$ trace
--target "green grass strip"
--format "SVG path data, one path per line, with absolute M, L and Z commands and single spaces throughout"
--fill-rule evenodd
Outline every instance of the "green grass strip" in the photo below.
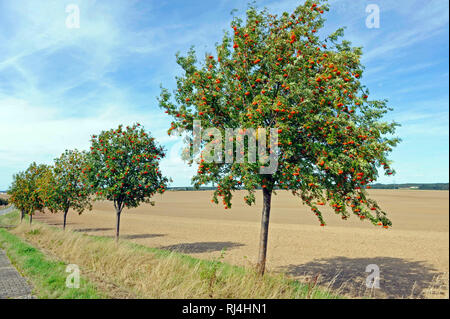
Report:
M 19 271 L 23 275 L 28 279 L 33 288 L 32 295 L 40 299 L 91 299 L 108 298 L 103 294 L 93 284 L 81 276 L 79 288 L 66 288 L 66 279 L 69 273 L 66 273 L 66 264 L 60 261 L 56 261 L 49 258 L 40 251 L 4 229 L 0 229 L 0 247 L 5 250 L 12 263 Z

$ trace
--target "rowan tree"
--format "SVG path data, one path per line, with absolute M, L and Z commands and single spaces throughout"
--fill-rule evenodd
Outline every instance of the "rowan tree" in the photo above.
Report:
M 42 164 L 37 165 L 34 161 L 27 169 L 25 172 L 14 175 L 12 184 L 7 194 L 10 194 L 12 203 L 22 212 L 21 221 L 26 213 L 30 216 L 30 225 L 32 222 L 32 218 L 35 211 L 42 211 L 44 208 L 44 204 L 42 198 L 40 197 L 39 180 L 43 175 L 47 174 L 50 168 L 46 165 Z
M 54 165 L 40 177 L 38 182 L 39 186 L 40 196 L 43 201 L 44 206 L 53 213 L 63 212 L 63 228 L 65 231 L 67 215 L 70 208 L 81 214 L 86 209 L 92 209 L 90 188 L 86 186 L 87 181 L 82 171 L 86 164 L 86 153 L 75 150 L 66 150 L 60 157 L 54 160 Z
M 28 188 L 27 181 L 25 176 L 25 172 L 20 172 L 13 175 L 13 179 L 12 183 L 7 192 L 9 196 L 9 202 L 13 204 L 21 213 L 21 223 L 25 215 L 25 212 L 28 211 L 27 206 L 27 200 Z
M 278 158 L 278 168 L 274 174 L 260 174 L 260 167 L 265 165 L 265 157 L 258 155 L 255 163 L 246 160 L 242 163 L 206 162 L 203 153 L 197 161 L 199 168 L 192 181 L 196 187 L 208 183 L 217 183 L 212 201 L 218 203 L 218 196 L 222 197 L 225 208 L 231 208 L 232 191 L 245 188 L 248 192 L 245 201 L 250 205 L 255 202 L 255 189 L 263 188 L 263 205 L 258 270 L 263 275 L 265 267 L 271 198 L 275 189 L 288 189 L 310 207 L 322 226 L 326 225 L 320 208 L 329 204 L 344 220 L 352 214 L 387 228 L 391 223 L 384 212 L 373 199 L 369 198 L 366 189 L 378 176 L 380 166 L 388 176 L 394 173 L 387 158 L 390 151 L 400 140 L 393 136 L 397 123 L 384 121 L 383 117 L 389 110 L 386 100 L 370 100 L 368 88 L 361 84 L 363 69 L 361 62 L 362 49 L 343 39 L 343 28 L 328 36 L 317 36 L 324 23 L 323 12 L 330 10 L 325 2 L 307 0 L 290 14 L 286 12 L 278 16 L 250 6 L 246 13 L 246 19 L 234 18 L 231 24 L 232 34 L 225 32 L 222 42 L 217 45 L 215 54 L 207 53 L 204 59 L 198 60 L 192 48 L 185 57 L 177 54 L 177 62 L 184 72 L 176 80 L 177 89 L 172 94 L 163 87 L 159 100 L 160 105 L 173 119 L 169 134 L 180 128 L 188 135 L 188 146 L 192 146 L 194 139 L 194 120 L 199 120 L 202 127 L 216 127 L 224 137 L 226 128 L 239 129 L 276 128 L 278 133 L 278 147 L 266 149 Z M 201 150 L 216 136 L 202 141 Z M 243 151 L 248 151 L 248 138 Z
M 97 199 L 105 199 L 113 202 L 116 212 L 116 241 L 119 237 L 120 217 L 124 207 L 130 208 L 138 206 L 142 203 L 154 204 L 151 198 L 155 193 L 164 193 L 168 179 L 162 175 L 159 166 L 159 162 L 165 155 L 164 149 L 156 143 L 155 139 L 138 124 L 124 128 L 121 124 L 117 129 L 102 132 L 97 136 L 92 136 L 90 152 L 88 156 L 87 166 L 83 171 L 89 182 L 89 186 Z

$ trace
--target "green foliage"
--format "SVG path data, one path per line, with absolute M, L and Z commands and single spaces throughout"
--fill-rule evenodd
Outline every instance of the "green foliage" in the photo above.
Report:
M 38 181 L 40 196 L 46 208 L 55 213 L 61 211 L 66 212 L 71 208 L 81 214 L 86 209 L 91 209 L 90 195 L 90 191 L 86 184 L 87 182 L 82 170 L 86 165 L 86 153 L 75 150 L 66 150 L 59 158 L 55 159 L 54 166 L 43 174 Z
M 41 196 L 40 198 L 39 180 L 50 171 L 50 167 L 43 164 L 36 164 L 34 161 L 25 172 L 21 172 L 13 176 L 13 181 L 8 191 L 10 198 L 10 202 L 14 204 L 16 208 L 28 214 L 32 215 L 37 210 L 43 210 L 45 206 Z
M 177 55 L 177 62 L 185 72 L 177 78 L 177 89 L 171 94 L 163 87 L 159 100 L 160 106 L 174 119 L 168 133 L 172 134 L 176 128 L 188 133 L 188 143 L 192 147 L 193 135 L 193 120 L 200 120 L 202 127 L 216 127 L 224 137 L 226 128 L 239 129 L 277 128 L 279 137 L 278 156 L 278 169 L 274 175 L 260 174 L 258 169 L 265 164 L 265 158 L 258 156 L 256 163 L 207 163 L 204 159 L 204 153 L 200 156 L 198 173 L 192 180 L 196 187 L 213 182 L 218 185 L 212 201 L 218 203 L 218 196 L 222 197 L 225 208 L 231 207 L 232 191 L 245 188 L 249 194 L 244 198 L 249 205 L 255 202 L 254 191 L 261 187 L 269 190 L 288 189 L 310 207 L 324 226 L 325 222 L 319 208 L 327 203 L 346 220 L 350 215 L 349 211 L 361 218 L 386 227 L 391 224 L 385 213 L 374 200 L 367 198 L 365 186 L 378 178 L 378 168 L 382 167 L 387 175 L 393 174 L 387 156 L 400 139 L 390 137 L 398 124 L 381 121 L 389 109 L 385 100 L 369 100 L 369 90 L 360 83 L 364 69 L 361 63 L 361 48 L 351 47 L 350 42 L 342 40 L 343 28 L 324 39 L 320 39 L 317 32 L 324 24 L 323 13 L 329 9 L 324 1 L 313 2 L 308 0 L 291 14 L 285 13 L 279 16 L 270 15 L 266 10 L 259 11 L 253 7 L 248 8 L 246 22 L 236 17 L 232 23 L 232 34 L 225 32 L 221 43 L 217 45 L 215 55 L 207 53 L 203 61 L 198 61 L 195 52 L 192 48 L 186 56 Z M 248 142 L 244 151 L 248 153 Z
M 0 206 L 3 206 L 1 205 L 5 206 L 9 204 L 8 200 L 3 198 L 0 198 Z
M 27 197 L 28 189 L 26 177 L 24 172 L 20 172 L 13 175 L 13 180 L 11 185 L 7 192 L 10 196 L 9 201 L 13 204 L 20 210 L 26 210 L 27 202 Z
M 28 233 L 27 231 L 27 235 L 38 235 L 40 234 L 40 230 L 38 229 L 34 229 L 30 230 Z
M 136 207 L 142 202 L 151 203 L 150 198 L 156 193 L 161 193 L 165 191 L 168 179 L 162 176 L 159 166 L 159 162 L 165 155 L 163 148 L 157 145 L 154 138 L 149 135 L 138 123 L 124 129 L 121 125 L 116 129 L 112 129 L 93 136 L 91 142 L 91 150 L 88 156 L 87 166 L 82 170 L 89 182 L 89 186 L 98 199 L 106 199 L 114 202 L 117 210 L 121 211 L 123 207 Z

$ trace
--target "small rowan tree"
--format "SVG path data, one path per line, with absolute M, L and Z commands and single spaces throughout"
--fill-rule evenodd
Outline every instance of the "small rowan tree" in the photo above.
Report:
M 86 164 L 86 153 L 75 150 L 66 150 L 59 158 L 55 159 L 54 166 L 42 175 L 39 179 L 38 184 L 39 184 L 40 196 L 43 201 L 45 207 L 49 209 L 52 213 L 63 212 L 63 228 L 65 231 L 68 211 L 72 209 L 76 211 L 80 214 L 86 209 L 91 209 L 91 194 L 89 189 L 86 184 L 85 176 L 82 171 Z
M 30 216 L 30 225 L 32 222 L 32 218 L 35 211 L 42 211 L 45 207 L 42 199 L 40 195 L 39 180 L 50 170 L 49 166 L 42 164 L 37 165 L 34 161 L 27 169 L 26 171 L 14 175 L 12 184 L 8 192 L 11 197 L 11 201 L 17 208 L 21 210 L 21 221 L 26 213 Z
M 262 174 L 260 169 L 266 162 L 265 156 L 258 155 L 255 162 L 247 161 L 230 163 L 204 160 L 205 152 L 201 155 L 198 172 L 192 179 L 196 187 L 206 183 L 217 183 L 212 201 L 218 202 L 217 196 L 222 196 L 225 208 L 231 207 L 232 191 L 243 188 L 248 191 L 245 201 L 250 205 L 255 202 L 254 190 L 263 188 L 263 204 L 258 269 L 262 275 L 265 269 L 271 197 L 275 189 L 288 189 L 310 207 L 322 225 L 326 225 L 319 207 L 328 204 L 346 220 L 353 213 L 360 218 L 388 227 L 391 223 L 376 202 L 369 198 L 365 188 L 378 177 L 378 167 L 383 167 L 387 175 L 393 174 L 386 156 L 400 140 L 388 136 L 395 133 L 396 123 L 383 122 L 382 118 L 389 109 L 385 100 L 368 100 L 369 90 L 360 83 L 364 68 L 360 61 L 362 50 L 351 46 L 350 42 L 340 39 L 343 34 L 342 28 L 321 40 L 317 34 L 325 21 L 322 14 L 329 9 L 325 1 L 306 1 L 290 14 L 286 12 L 278 16 L 249 7 L 245 21 L 235 17 L 232 23 L 233 34 L 225 32 L 222 42 L 216 46 L 216 56 L 207 53 L 203 62 L 198 62 L 193 48 L 184 57 L 177 54 L 177 62 L 184 72 L 177 80 L 177 89 L 172 96 L 164 87 L 158 102 L 174 119 L 168 134 L 177 129 L 187 132 L 190 147 L 194 140 L 194 120 L 199 120 L 202 127 L 215 127 L 224 137 L 227 129 L 277 128 L 279 142 L 277 147 L 266 149 L 278 158 L 278 169 L 272 174 Z M 248 139 L 242 151 L 249 151 Z M 204 147 L 212 140 L 207 140 L 200 145 Z M 233 138 L 234 148 L 237 141 Z
M 89 186 L 95 194 L 97 199 L 106 199 L 113 202 L 116 212 L 116 241 L 119 237 L 120 219 L 121 213 L 124 207 L 130 208 L 139 206 L 142 202 L 154 205 L 150 198 L 156 193 L 164 193 L 168 179 L 162 175 L 159 166 L 159 162 L 165 155 L 163 148 L 157 145 L 154 138 L 149 135 L 139 123 L 125 128 L 121 125 L 116 129 L 104 131 L 97 136 L 92 136 L 91 147 L 86 168 L 82 170 L 89 182 Z
M 43 211 L 45 206 L 41 197 L 40 196 L 39 181 L 41 177 L 48 173 L 50 169 L 49 165 L 41 164 L 37 165 L 34 161 L 25 172 L 25 176 L 28 184 L 28 191 L 27 195 L 28 197 L 27 203 L 28 213 L 30 216 L 30 224 L 32 223 L 32 219 L 35 211 Z
M 28 196 L 27 198 L 28 191 L 27 180 L 24 172 L 20 172 L 13 175 L 13 180 L 11 185 L 7 191 L 9 198 L 9 202 L 13 204 L 21 213 L 20 217 L 20 221 L 22 222 L 26 211 L 28 211 L 27 207 L 28 201 Z

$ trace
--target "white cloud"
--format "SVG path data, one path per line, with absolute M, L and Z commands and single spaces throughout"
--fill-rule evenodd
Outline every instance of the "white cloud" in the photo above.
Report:
M 0 189 L 5 189 L 9 183 L 12 173 L 24 169 L 33 161 L 49 163 L 66 149 L 87 149 L 92 134 L 124 124 L 139 122 L 161 143 L 167 143 L 169 157 L 162 162 L 163 170 L 167 175 L 175 176 L 185 170 L 174 156 L 172 146 L 174 139 L 167 136 L 170 119 L 161 112 L 155 111 L 157 101 L 153 98 L 143 109 L 142 101 L 138 101 L 130 80 L 127 86 L 118 85 L 110 76 L 123 62 L 132 60 L 135 53 L 147 54 L 163 50 L 173 39 L 157 37 L 158 33 L 165 33 L 165 27 L 135 31 L 124 26 L 122 17 L 137 14 L 131 8 L 134 2 L 110 2 L 80 1 L 80 29 L 67 29 L 65 25 L 65 2 L 55 1 L 39 2 L 35 1 L 21 2 L 12 1 L 5 4 L 7 14 L 13 21 L 8 32 L 0 33 L 0 41 L 9 45 L 0 45 L 0 76 L 10 81 L 4 86 L 0 85 L 0 113 L 2 118 L 0 128 L 0 160 L 1 164 Z M 180 26 L 173 25 L 166 28 L 176 28 Z M 83 88 L 88 85 L 89 91 Z M 180 177 L 185 178 L 187 173 Z
M 184 19 L 180 10 L 166 17 L 172 21 L 162 21 L 156 12 L 170 6 L 171 2 L 145 2 L 145 10 L 142 1 L 100 1 L 78 0 L 81 21 L 79 29 L 67 29 L 65 7 L 71 0 L 25 1 L 3 1 L 0 16 L 0 99 L 0 190 L 8 186 L 12 172 L 25 168 L 32 161 L 49 162 L 67 148 L 88 149 L 91 134 L 123 124 L 129 124 L 138 121 L 168 148 L 167 157 L 162 163 L 163 171 L 176 180 L 175 185 L 187 185 L 195 168 L 186 166 L 179 156 L 181 149 L 180 140 L 166 135 L 171 119 L 156 107 L 160 81 L 169 87 L 174 84 L 174 77 L 179 71 L 175 63 L 174 53 L 179 50 L 183 53 L 193 44 L 202 51 L 215 49 L 213 43 L 221 39 L 223 29 L 228 28 L 231 17 L 224 10 L 231 5 L 228 0 L 224 0 L 195 17 Z M 331 9 L 337 9 L 334 16 L 339 21 L 343 20 L 352 30 L 346 34 L 354 43 L 369 48 L 365 60 L 372 63 L 366 74 L 374 75 L 393 67 L 388 63 L 374 65 L 386 56 L 393 58 L 441 32 L 448 26 L 448 6 L 442 1 L 431 1 L 425 5 L 420 1 L 380 1 L 382 18 L 391 11 L 405 18 L 412 24 L 408 29 L 388 29 L 382 19 L 380 33 L 364 30 L 365 2 L 346 1 L 331 1 Z M 445 114 L 431 116 L 419 104 L 412 110 L 396 115 L 404 124 L 402 134 L 448 135 L 448 122 L 435 118 Z M 300 3 L 294 0 L 275 1 L 263 1 L 257 4 L 262 7 L 266 4 L 273 11 L 290 11 Z M 395 68 L 394 74 L 428 70 L 437 61 L 425 61 L 407 68 Z M 409 85 L 394 92 L 406 94 L 419 88 Z M 138 72 L 140 68 L 148 68 L 149 76 L 136 77 L 133 72 Z M 139 61 L 137 69 L 125 69 L 135 61 Z M 235 0 L 233 6 L 241 8 L 245 5 Z M 144 27 L 135 21 L 146 22 Z M 210 13 L 215 19 L 206 19 Z M 424 83 L 422 89 L 426 89 L 429 84 Z M 333 25 L 334 19 L 326 25 Z
M 383 1 L 380 3 L 381 11 L 381 15 L 389 14 L 390 11 L 394 11 L 400 17 L 407 18 L 408 29 L 402 28 L 394 29 L 395 25 L 392 21 L 389 26 L 381 26 L 381 36 L 375 42 L 367 43 L 371 48 L 363 57 L 363 61 L 367 62 L 376 59 L 387 58 L 392 59 L 394 54 L 398 56 L 404 55 L 405 48 L 420 43 L 441 33 L 448 29 L 448 4 L 443 1 L 429 1 L 425 3 L 422 1 L 417 2 L 409 1 L 394 2 L 390 1 Z

